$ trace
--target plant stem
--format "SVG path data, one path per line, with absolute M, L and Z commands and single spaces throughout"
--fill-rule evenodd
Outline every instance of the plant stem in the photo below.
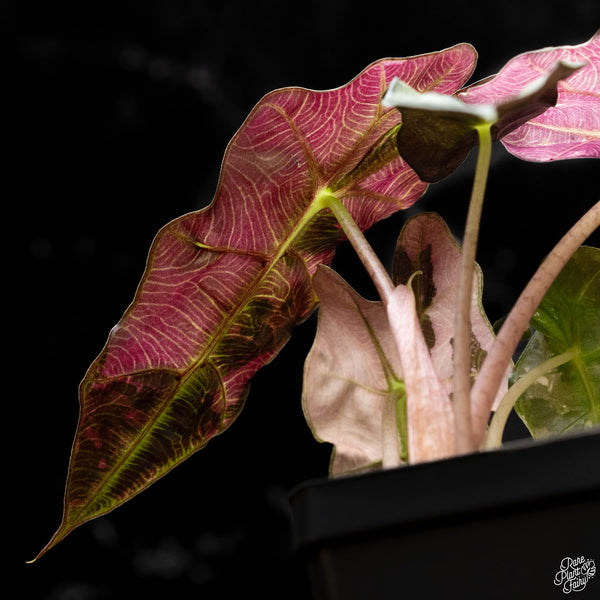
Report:
M 388 305 L 388 300 L 394 288 L 391 278 L 349 212 L 339 200 L 331 194 L 327 194 L 322 200 L 324 203 L 333 213 L 353 247 L 371 278 L 384 304 Z
M 491 124 L 477 126 L 480 144 L 472 191 L 463 239 L 460 271 L 458 285 L 457 306 L 455 320 L 453 350 L 453 407 L 455 418 L 456 435 L 455 440 L 455 453 L 460 454 L 472 452 L 476 448 L 473 438 L 471 418 L 471 403 L 470 399 L 471 385 L 471 314 L 474 272 L 479 229 L 492 148 Z
M 481 444 L 485 435 L 488 418 L 502 379 L 505 375 L 515 350 L 535 311 L 554 280 L 574 253 L 600 224 L 600 200 L 567 232 L 545 259 L 523 291 L 505 321 L 487 355 L 471 392 L 471 401 L 474 408 L 473 421 L 473 430 L 477 447 Z
M 570 361 L 575 354 L 573 351 L 568 351 L 550 358 L 534 368 L 525 375 L 516 381 L 510 388 L 498 406 L 492 419 L 486 439 L 484 449 L 493 449 L 501 446 L 503 434 L 508 417 L 517 401 L 524 391 L 534 383 L 541 377 L 550 371 Z
M 394 288 L 391 278 L 349 212 L 337 198 L 329 193 L 325 193 L 320 199 L 324 206 L 328 207 L 333 213 L 366 269 L 374 284 L 384 305 L 388 304 Z M 382 465 L 384 469 L 399 467 L 401 463 L 401 452 L 398 425 L 397 403 L 397 393 L 389 393 L 385 399 L 382 417 Z M 402 383 L 401 388 L 404 394 L 404 387 Z
M 392 393 L 387 395 L 384 402 L 382 417 L 382 466 L 384 469 L 395 468 L 401 465 L 401 447 L 398 426 L 397 403 L 398 405 L 396 394 Z

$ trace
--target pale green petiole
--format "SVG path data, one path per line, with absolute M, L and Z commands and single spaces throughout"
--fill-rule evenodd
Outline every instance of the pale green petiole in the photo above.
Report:
M 493 449 L 501 446 L 503 434 L 507 420 L 516 402 L 526 389 L 547 373 L 568 362 L 575 356 L 575 351 L 568 351 L 552 357 L 534 368 L 525 375 L 516 381 L 510 388 L 498 406 L 491 421 L 484 447 L 486 449 Z
M 471 399 L 476 412 L 472 416 L 474 431 L 479 433 L 479 438 L 475 440 L 478 447 L 483 442 L 490 411 L 500 383 L 505 374 L 516 347 L 542 299 L 555 279 L 573 254 L 600 225 L 600 200 L 584 214 L 561 239 L 546 257 L 517 300 L 506 319 L 489 351 L 471 391 Z
M 476 126 L 479 138 L 479 150 L 469 208 L 464 232 L 458 289 L 454 333 L 453 380 L 453 404 L 456 431 L 455 448 L 457 455 L 475 451 L 471 418 L 471 362 L 470 355 L 471 333 L 471 312 L 474 271 L 479 229 L 492 149 L 491 122 Z
M 386 396 L 382 418 L 382 464 L 383 468 L 394 468 L 400 466 L 402 460 L 407 454 L 406 409 L 406 394 L 403 383 L 398 382 L 398 386 L 390 393 Z

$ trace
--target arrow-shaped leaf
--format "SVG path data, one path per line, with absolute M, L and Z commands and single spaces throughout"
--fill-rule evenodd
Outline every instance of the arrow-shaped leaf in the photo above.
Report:
M 532 323 L 536 330 L 517 363 L 513 376 L 516 381 L 527 378 L 530 384 L 515 405 L 516 410 L 536 439 L 589 428 L 600 424 L 600 249 L 583 246 L 577 250 L 550 288 L 532 319 Z M 557 362 L 563 363 L 548 370 L 543 365 Z
M 62 525 L 42 553 L 57 543 L 77 526 L 116 507 L 147 487 L 226 428 L 238 415 L 246 398 L 251 377 L 281 349 L 294 325 L 306 318 L 317 304 L 310 281 L 318 263 L 329 263 L 342 233 L 322 200 L 332 189 L 362 229 L 416 201 L 427 188 L 400 158 L 390 136 L 400 121 L 398 113 L 381 107 L 381 97 L 394 76 L 400 76 L 421 92 L 433 89 L 453 94 L 471 74 L 476 56 L 472 46 L 463 44 L 438 53 L 375 62 L 344 87 L 324 92 L 289 87 L 266 95 L 257 105 L 227 147 L 215 199 L 207 209 L 184 216 L 165 226 L 157 235 L 150 252 L 147 267 L 135 297 L 80 386 L 81 411 L 70 463 Z

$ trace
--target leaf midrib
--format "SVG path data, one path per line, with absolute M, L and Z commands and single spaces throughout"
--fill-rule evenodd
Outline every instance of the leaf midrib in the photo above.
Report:
M 165 399 L 160 408 L 139 434 L 135 442 L 102 481 L 94 495 L 77 512 L 77 516 L 86 514 L 89 507 L 111 483 L 118 478 L 123 469 L 137 453 L 148 437 L 160 422 L 175 396 L 202 364 L 209 364 L 211 356 L 217 346 L 231 329 L 244 309 L 254 297 L 277 263 L 289 250 L 302 231 L 318 213 L 327 208 L 328 185 L 319 173 L 318 164 L 307 141 L 290 116 L 276 104 L 268 104 L 267 106 L 277 110 L 285 119 L 304 149 L 308 164 L 307 168 L 312 175 L 314 183 L 312 199 L 299 219 L 291 228 L 273 255 L 266 255 L 267 260 L 265 266 L 246 288 L 244 294 L 235 308 L 221 322 L 202 352 L 198 356 L 183 372 L 176 369 L 162 369 L 166 372 L 170 371 L 180 374 L 180 379 L 172 391 Z M 362 139 L 370 134 L 386 113 L 379 108 L 362 137 L 358 138 L 346 158 L 330 176 L 329 181 L 334 180 L 354 154 Z M 130 376 L 152 371 L 152 367 L 144 370 L 124 373 L 108 378 L 103 378 L 103 382 L 119 379 L 126 375 Z M 224 385 L 218 369 L 214 367 L 221 387 L 224 391 Z M 127 500 L 125 499 L 113 505 L 102 514 L 109 512 Z M 206 210 L 215 206 L 211 204 Z

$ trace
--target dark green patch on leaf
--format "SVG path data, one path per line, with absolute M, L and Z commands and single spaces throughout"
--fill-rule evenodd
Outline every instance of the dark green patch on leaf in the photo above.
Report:
M 471 127 L 465 128 L 464 124 L 451 117 L 440 117 L 431 113 L 408 109 L 403 109 L 402 113 L 403 123 L 397 136 L 398 152 L 416 172 L 423 181 L 434 183 L 443 179 L 456 169 L 465 159 L 473 146 L 477 145 L 477 132 Z
M 412 260 L 404 247 L 400 245 L 397 246 L 392 267 L 392 278 L 395 285 L 406 285 L 412 277 L 411 286 L 415 295 L 417 313 L 427 344 L 430 349 L 435 345 L 435 335 L 430 316 L 425 313 L 431 306 L 436 295 L 436 288 L 433 275 L 432 244 L 426 244 L 419 252 L 415 260 Z
M 486 103 L 468 103 L 469 87 L 460 93 L 466 100 L 463 111 L 453 97 L 444 102 L 429 103 L 427 99 L 436 94 L 421 94 L 422 102 L 417 99 L 418 95 L 399 91 L 397 95 L 391 94 L 389 104 L 397 107 L 402 116 L 402 123 L 397 136 L 398 151 L 424 182 L 433 183 L 445 178 L 462 163 L 470 151 L 479 142 L 476 128 L 484 124 L 490 124 L 492 140 L 499 140 L 525 123 L 542 114 L 549 108 L 555 106 L 558 96 L 557 83 L 576 72 L 583 65 L 559 62 L 555 67 L 524 88 L 518 79 L 513 82 L 514 92 L 506 99 L 495 99 Z M 494 80 L 490 78 L 486 83 Z

